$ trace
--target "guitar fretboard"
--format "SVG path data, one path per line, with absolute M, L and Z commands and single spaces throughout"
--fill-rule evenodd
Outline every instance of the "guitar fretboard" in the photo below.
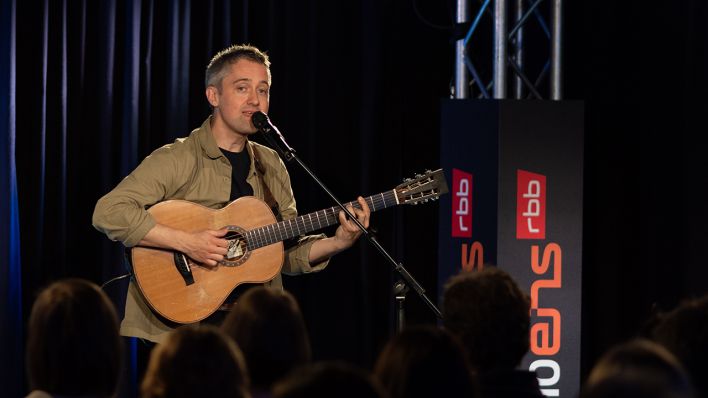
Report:
M 338 207 L 331 207 L 326 209 L 296 217 L 292 219 L 253 229 L 245 233 L 245 237 L 248 243 L 249 250 L 253 250 L 330 226 L 338 222 L 338 214 L 341 209 Z M 372 212 L 399 204 L 394 190 L 386 192 L 364 198 L 371 211 Z M 345 207 L 351 206 L 358 209 L 362 209 L 358 202 L 353 201 L 345 204 Z

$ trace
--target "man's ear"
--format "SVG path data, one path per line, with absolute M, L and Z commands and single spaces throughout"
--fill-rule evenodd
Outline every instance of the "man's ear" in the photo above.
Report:
M 208 100 L 208 101 L 212 107 L 218 107 L 219 103 L 218 96 L 218 89 L 214 86 L 211 85 L 206 88 L 206 96 Z

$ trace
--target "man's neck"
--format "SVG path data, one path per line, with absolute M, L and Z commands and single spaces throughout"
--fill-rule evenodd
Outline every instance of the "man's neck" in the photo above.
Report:
M 231 152 L 240 152 L 243 150 L 248 139 L 246 135 L 243 135 L 233 131 L 221 123 L 216 118 L 212 118 L 211 127 L 212 134 L 218 147 Z

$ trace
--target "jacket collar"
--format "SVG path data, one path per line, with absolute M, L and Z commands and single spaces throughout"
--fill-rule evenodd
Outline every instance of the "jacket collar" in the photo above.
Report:
M 212 116 L 210 115 L 202 124 L 197 133 L 199 140 L 201 146 L 209 158 L 216 159 L 224 156 L 217 144 L 212 134 L 211 125 Z M 252 160 L 254 158 L 252 144 L 250 140 L 247 140 L 245 146 Z M 253 170 L 253 161 L 251 167 Z

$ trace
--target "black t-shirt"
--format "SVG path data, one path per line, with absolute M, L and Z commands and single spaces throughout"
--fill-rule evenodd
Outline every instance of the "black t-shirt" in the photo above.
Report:
M 246 180 L 250 167 L 251 159 L 245 147 L 241 152 L 231 152 L 220 148 L 221 151 L 231 163 L 232 171 L 230 201 L 232 201 L 243 196 L 253 196 L 253 190 Z

